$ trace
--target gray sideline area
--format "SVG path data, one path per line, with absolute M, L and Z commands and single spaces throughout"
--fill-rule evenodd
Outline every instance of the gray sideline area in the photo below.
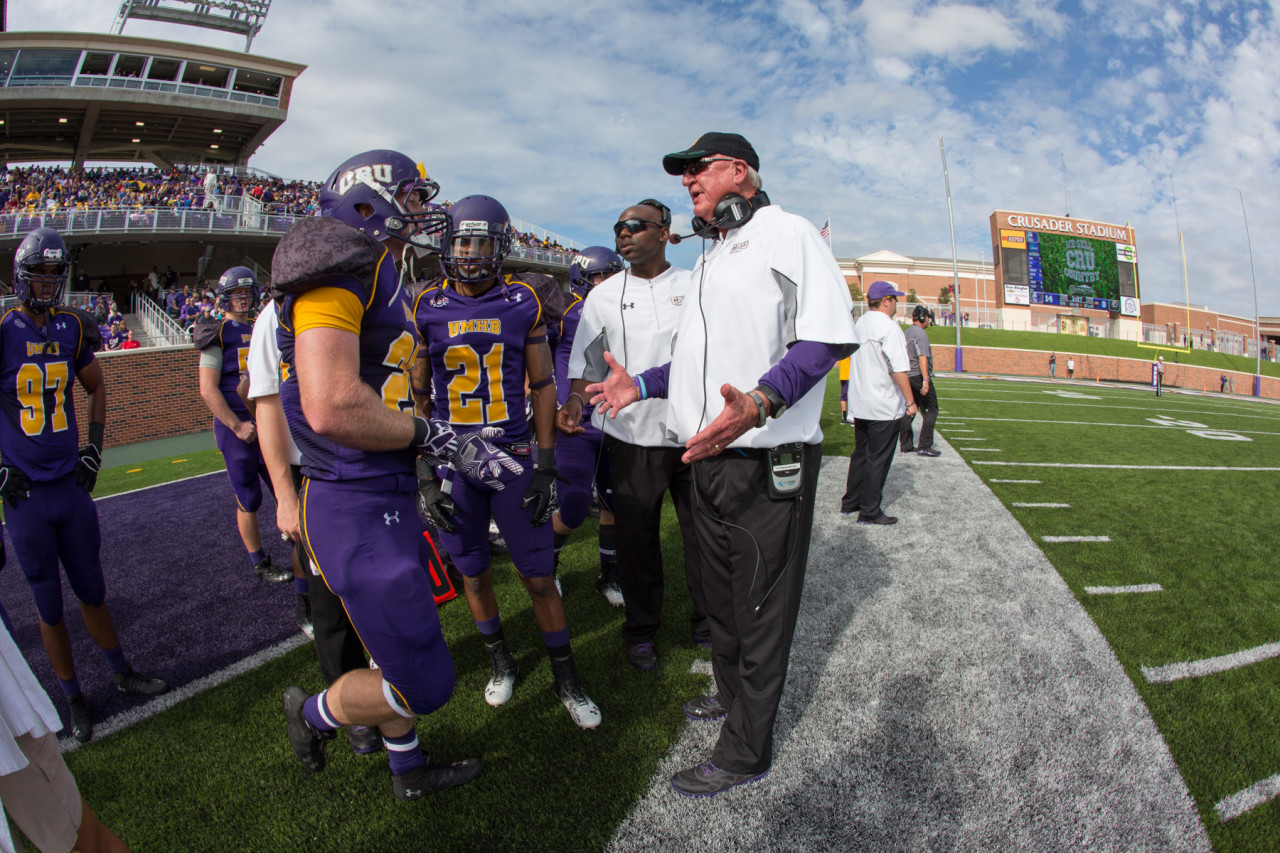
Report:
M 775 763 L 767 779 L 698 801 L 675 794 L 669 775 L 709 756 L 719 724 L 692 722 L 658 767 L 649 789 L 614 836 L 609 850 L 826 851 L 962 850 L 967 851 L 1210 851 L 1210 844 L 1188 791 L 1148 711 L 1101 634 L 1038 547 L 951 447 L 939 439 L 940 458 L 897 455 L 886 484 L 885 509 L 901 519 L 895 527 L 860 526 L 838 510 L 848 464 L 846 458 L 824 458 L 805 592 L 775 737 Z

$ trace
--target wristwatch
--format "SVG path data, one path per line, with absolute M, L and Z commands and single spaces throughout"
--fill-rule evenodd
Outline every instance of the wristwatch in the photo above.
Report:
M 757 429 L 765 425 L 767 417 L 776 419 L 782 415 L 787 408 L 787 404 L 774 389 L 761 383 L 748 393 L 756 403 L 759 415 L 757 425 Z M 770 405 L 770 410 L 767 415 L 764 403 L 766 399 Z

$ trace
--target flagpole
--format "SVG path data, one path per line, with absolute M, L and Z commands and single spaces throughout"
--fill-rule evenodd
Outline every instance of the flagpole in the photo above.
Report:
M 954 367 L 955 372 L 959 373 L 963 372 L 963 362 L 961 344 L 961 316 L 959 299 L 958 260 L 954 227 L 954 220 L 947 165 L 943 137 L 939 136 L 939 140 L 944 176 L 944 184 L 946 192 L 951 238 L 953 266 L 953 312 L 955 324 L 955 344 Z

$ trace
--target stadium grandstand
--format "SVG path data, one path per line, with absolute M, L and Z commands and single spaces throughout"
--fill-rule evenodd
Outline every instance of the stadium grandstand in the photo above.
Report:
M 0 249 L 11 252 L 28 232 L 44 225 L 60 231 L 72 253 L 72 283 L 66 301 L 111 317 L 121 312 L 123 321 L 103 322 L 104 339 L 122 347 L 128 331 L 141 347 L 186 346 L 191 317 L 181 318 L 172 298 L 179 293 L 195 294 L 200 310 L 217 311 L 207 293 L 220 271 L 235 265 L 249 266 L 267 284 L 273 247 L 298 217 L 316 213 L 320 183 L 280 177 L 249 165 L 251 157 L 286 119 L 292 88 L 306 66 L 247 53 L 269 9 L 269 0 L 212 3 L 189 0 L 123 0 L 113 33 L 0 32 Z M 518 245 L 508 261 L 512 269 L 535 269 L 553 274 L 564 273 L 578 244 L 530 223 L 513 219 Z M 246 36 L 246 52 L 124 35 L 125 23 L 135 18 L 235 32 Z

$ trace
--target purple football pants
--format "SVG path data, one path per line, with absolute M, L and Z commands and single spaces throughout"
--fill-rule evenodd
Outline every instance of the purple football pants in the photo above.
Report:
M 65 569 L 70 586 L 77 599 L 88 606 L 99 606 L 105 601 L 105 584 L 99 555 L 101 540 L 97 511 L 91 496 L 78 485 L 74 472 L 56 480 L 32 483 L 29 498 L 5 509 L 6 519 L 17 559 L 32 588 L 41 622 L 53 626 L 63 619 L 63 607 L 59 559 Z
M 593 485 L 604 510 L 612 512 L 612 485 L 608 454 L 603 451 L 603 433 L 588 426 L 583 434 L 576 436 L 558 435 L 556 442 L 556 462 L 558 474 L 561 480 L 558 485 L 559 509 L 561 523 L 574 530 L 583 523 L 590 506 Z
M 499 492 L 481 485 L 451 470 L 445 475 L 451 483 L 451 495 L 456 505 L 454 534 L 440 531 L 440 542 L 453 560 L 455 567 L 466 577 L 476 577 L 491 566 L 488 534 L 490 516 L 495 520 L 508 548 L 516 570 L 523 578 L 544 577 L 551 574 L 554 566 L 553 529 L 550 521 L 536 528 L 531 525 L 533 508 L 521 508 L 524 495 L 533 477 L 534 468 L 525 461 L 525 472 Z
M 452 695 L 456 672 L 442 633 L 427 568 L 429 547 L 415 506 L 416 478 L 392 475 L 356 481 L 338 482 L 304 479 L 299 502 L 304 541 L 324 582 L 341 600 L 355 630 L 403 708 L 416 715 L 427 714 L 444 705 Z
M 223 455 L 227 472 L 240 509 L 246 512 L 257 512 L 261 505 L 263 497 L 262 482 L 266 482 L 270 489 L 270 477 L 258 444 L 249 445 L 237 437 L 234 432 L 215 419 L 214 424 L 215 441 L 219 450 Z

